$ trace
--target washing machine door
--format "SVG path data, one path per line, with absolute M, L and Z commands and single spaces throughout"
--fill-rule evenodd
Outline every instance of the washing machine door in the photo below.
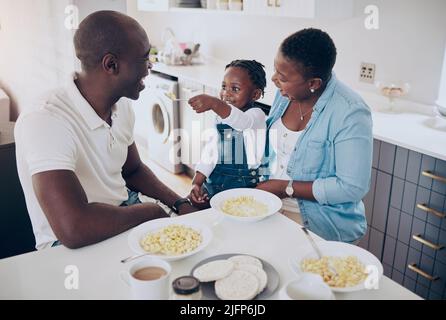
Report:
M 149 145 L 151 144 L 151 140 L 156 141 L 156 143 L 167 144 L 172 129 L 170 123 L 170 116 L 168 110 L 166 106 L 167 101 L 157 91 L 157 99 L 154 99 L 151 108 L 151 123 L 150 128 L 151 134 L 149 137 Z

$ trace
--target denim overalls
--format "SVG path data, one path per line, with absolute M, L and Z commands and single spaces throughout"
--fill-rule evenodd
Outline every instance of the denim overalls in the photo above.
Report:
M 242 131 L 238 131 L 225 124 L 217 124 L 216 128 L 219 135 L 219 160 L 214 170 L 203 185 L 203 186 L 210 199 L 216 194 L 225 190 L 237 188 L 255 188 L 257 185 L 261 176 L 259 173 L 260 168 L 254 169 L 249 169 L 244 143 L 244 136 Z

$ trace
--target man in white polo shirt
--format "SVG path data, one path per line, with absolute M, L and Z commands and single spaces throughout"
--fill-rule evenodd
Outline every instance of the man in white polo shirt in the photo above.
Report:
M 134 114 L 129 99 L 136 100 L 144 88 L 143 81 L 151 67 L 149 60 L 150 43 L 144 30 L 134 19 L 116 12 L 102 11 L 88 16 L 80 25 L 74 39 L 76 54 L 82 64 L 82 72 L 75 74 L 66 86 L 51 93 L 42 106 L 37 110 L 21 114 L 15 128 L 16 148 L 18 169 L 36 239 L 36 248 L 41 249 L 60 243 L 70 248 L 77 248 L 96 243 L 118 234 L 148 220 L 169 216 L 173 212 L 181 214 L 188 213 L 196 210 L 186 198 L 182 198 L 160 182 L 152 172 L 141 162 L 133 138 Z M 148 203 L 140 203 L 137 192 L 161 201 Z

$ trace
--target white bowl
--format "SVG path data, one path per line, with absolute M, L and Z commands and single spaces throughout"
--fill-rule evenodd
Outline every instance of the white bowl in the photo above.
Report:
M 238 221 L 245 222 L 253 222 L 262 220 L 276 213 L 281 209 L 282 205 L 282 201 L 275 195 L 269 192 L 261 190 L 256 189 L 244 188 L 240 188 L 236 189 L 232 189 L 221 192 L 211 198 L 210 203 L 211 207 L 216 211 L 221 214 L 225 217 Z M 222 207 L 225 201 L 234 198 L 240 197 L 241 196 L 252 196 L 255 200 L 264 204 L 268 206 L 268 212 L 264 215 L 244 217 L 236 216 L 228 214 L 222 211 Z
M 302 273 L 298 279 L 293 280 L 289 282 L 283 287 L 279 293 L 280 300 L 335 300 L 334 294 L 329 286 L 325 283 L 320 275 L 309 273 Z
M 202 224 L 182 221 L 181 218 L 162 218 L 164 219 L 151 220 L 132 229 L 128 236 L 128 243 L 130 248 L 137 254 L 147 254 L 147 256 L 160 258 L 166 261 L 173 261 L 183 259 L 199 252 L 206 248 L 212 240 L 212 231 L 206 226 Z M 172 255 L 152 254 L 148 253 L 141 247 L 140 242 L 142 239 L 150 233 L 156 232 L 165 227 L 170 225 L 182 225 L 191 228 L 200 233 L 202 237 L 202 241 L 200 245 L 192 251 L 179 255 Z
M 347 287 L 331 287 L 333 292 L 351 292 L 363 290 L 367 288 L 370 289 L 375 287 L 379 287 L 379 282 L 383 274 L 383 267 L 379 259 L 375 257 L 372 253 L 360 247 L 347 243 L 332 241 L 318 241 L 317 244 L 323 256 L 342 257 L 353 256 L 357 258 L 364 266 L 368 275 L 366 279 L 355 286 Z M 297 249 L 298 254 L 290 259 L 290 267 L 298 276 L 305 272 L 300 268 L 302 261 L 309 258 L 318 258 L 312 246 L 309 244 Z

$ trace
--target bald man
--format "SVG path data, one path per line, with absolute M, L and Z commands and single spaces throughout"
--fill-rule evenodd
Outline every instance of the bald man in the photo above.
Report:
M 188 213 L 196 210 L 187 198 L 182 198 L 159 181 L 149 168 L 142 163 L 133 139 L 134 114 L 129 99 L 136 100 L 144 87 L 143 81 L 152 67 L 149 61 L 150 44 L 144 29 L 133 19 L 120 13 L 109 11 L 100 11 L 90 15 L 81 23 L 74 39 L 76 54 L 82 65 L 82 71 L 74 75 L 67 85 L 51 93 L 39 109 L 20 115 L 15 131 L 18 170 L 35 236 L 37 250 L 61 244 L 69 248 L 78 248 L 105 240 L 148 220 Z M 154 200 L 142 204 L 138 197 L 139 192 Z

